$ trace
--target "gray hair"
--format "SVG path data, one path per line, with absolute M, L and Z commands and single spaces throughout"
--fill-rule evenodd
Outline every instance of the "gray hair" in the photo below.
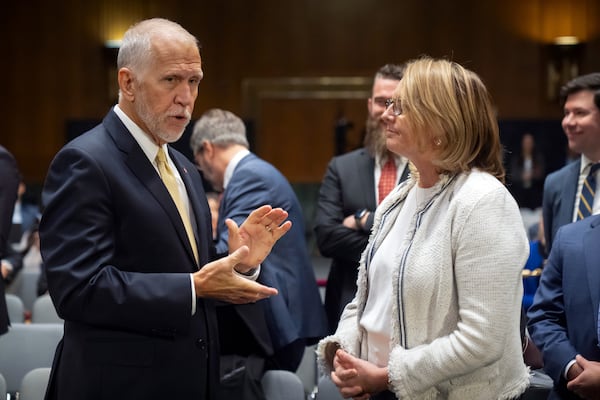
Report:
M 124 35 L 122 43 L 119 49 L 117 60 L 117 69 L 127 67 L 133 69 L 142 69 L 154 55 L 152 46 L 153 40 L 157 37 L 182 41 L 190 41 L 194 43 L 199 47 L 199 43 L 197 39 L 180 25 L 178 23 L 162 18 L 153 18 L 138 22 L 130 27 Z
M 126 67 L 135 71 L 142 71 L 151 64 L 150 60 L 154 57 L 153 40 L 158 36 L 172 40 L 186 41 L 190 41 L 200 47 L 198 40 L 180 25 L 178 23 L 162 18 L 154 18 L 141 21 L 131 26 L 124 35 L 117 57 L 117 70 Z M 120 102 L 122 94 L 120 88 L 118 94 Z
M 190 139 L 190 146 L 194 154 L 200 151 L 204 142 L 209 142 L 215 145 L 224 147 L 233 144 L 239 144 L 249 149 L 249 144 L 246 135 L 246 129 L 243 120 L 231 112 L 220 109 L 210 109 L 204 113 L 198 121 L 194 125 L 193 132 Z

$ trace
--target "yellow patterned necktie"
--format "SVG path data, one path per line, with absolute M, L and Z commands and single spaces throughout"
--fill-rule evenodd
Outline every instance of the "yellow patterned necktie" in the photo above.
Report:
M 596 181 L 595 176 L 596 172 L 600 167 L 600 163 L 596 163 L 591 165 L 589 173 L 586 178 L 582 187 L 579 206 L 577 216 L 577 220 L 581 220 L 593 214 L 593 206 L 596 188 Z
M 167 162 L 165 153 L 162 147 L 160 147 L 156 156 L 156 161 L 160 176 L 171 196 L 177 208 L 183 223 L 197 263 L 198 261 L 198 252 L 192 227 L 188 213 L 185 207 L 179 191 L 177 181 L 172 171 Z

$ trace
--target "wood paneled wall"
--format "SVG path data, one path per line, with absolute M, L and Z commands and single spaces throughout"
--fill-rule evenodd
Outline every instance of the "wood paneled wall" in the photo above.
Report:
M 546 56 L 543 45 L 555 35 L 575 34 L 584 39 L 581 73 L 600 70 L 600 6 L 596 0 L 458 0 L 454 1 L 438 0 L 303 0 L 292 2 L 273 0 L 173 0 L 166 2 L 158 0 L 68 0 L 57 2 L 34 1 L 6 3 L 0 18 L 0 32 L 3 39 L 1 70 L 3 78 L 0 113 L 0 142 L 14 153 L 28 182 L 41 183 L 53 156 L 64 143 L 67 120 L 101 119 L 115 100 L 111 92 L 114 61 L 102 46 L 105 40 L 114 39 L 136 20 L 160 15 L 179 22 L 201 40 L 205 76 L 196 105 L 195 118 L 211 107 L 227 108 L 246 118 L 258 119 L 255 151 L 281 169 L 292 182 L 319 181 L 333 150 L 333 126 L 341 110 L 354 124 L 350 142 L 359 140 L 358 133 L 364 124 L 366 109 L 361 99 L 261 99 L 258 115 L 246 115 L 243 83 L 253 79 L 285 79 L 295 77 L 370 77 L 379 66 L 388 62 L 402 62 L 423 54 L 454 59 L 480 74 L 494 96 L 500 118 L 560 118 L 559 105 L 546 99 Z

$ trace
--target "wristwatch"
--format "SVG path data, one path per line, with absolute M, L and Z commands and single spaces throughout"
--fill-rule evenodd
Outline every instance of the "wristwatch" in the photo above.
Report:
M 368 211 L 368 210 L 364 208 L 355 212 L 354 216 L 357 227 L 362 230 L 364 229 L 364 227 L 361 221 Z

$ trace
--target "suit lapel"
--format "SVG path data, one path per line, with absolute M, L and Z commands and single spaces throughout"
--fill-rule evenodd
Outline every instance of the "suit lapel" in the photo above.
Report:
M 205 232 L 201 227 L 202 225 L 201 220 L 202 210 L 197 209 L 197 205 L 202 204 L 200 195 L 197 190 L 198 189 L 191 179 L 190 173 L 185 166 L 183 166 L 179 156 L 175 154 L 169 148 L 169 153 L 184 183 L 194 218 L 192 222 L 196 244 L 199 251 L 204 247 L 200 244 L 205 242 L 204 241 L 198 242 L 201 237 Z M 191 246 L 187 246 L 190 253 L 193 258 L 193 253 Z M 204 255 L 199 254 L 200 261 Z M 186 243 L 188 242 L 186 234 Z M 183 232 L 185 235 L 185 227 Z M 183 224 L 181 224 L 182 228 Z
M 405 166 L 401 175 L 401 177 L 398 183 L 399 184 L 408 179 L 410 172 L 409 164 L 410 162 L 408 160 Z
M 595 310 L 597 310 L 600 303 L 600 258 L 597 251 L 588 251 L 584 253 L 584 262 L 588 278 L 588 283 L 593 306 Z M 600 244 L 600 216 L 589 217 L 590 221 L 588 228 L 583 233 L 583 248 L 597 249 Z M 597 311 L 594 316 L 595 322 L 596 327 L 598 315 Z
M 358 176 L 360 183 L 360 188 L 362 188 L 359 193 L 361 192 L 365 194 L 366 198 L 365 197 L 366 203 L 371 206 L 369 208 L 375 209 L 377 205 L 377 201 L 375 197 L 375 182 L 374 175 L 375 159 L 369 155 L 364 148 L 360 154 L 362 161 L 357 166 Z M 365 188 L 370 188 L 370 190 L 365 190 Z
M 560 226 L 572 222 L 574 210 L 575 197 L 577 192 L 577 188 L 579 177 L 581 161 L 579 160 L 573 163 L 568 171 L 566 171 L 566 177 L 562 181 L 563 186 L 561 189 L 561 194 L 559 197 L 559 204 L 557 205 L 560 211 L 561 219 Z
M 170 219 L 177 234 L 192 261 L 196 265 L 195 258 L 182 221 L 176 206 L 167 189 L 160 178 L 157 172 L 133 137 L 112 110 L 107 116 L 103 122 L 109 134 L 115 142 L 118 148 L 126 154 L 125 162 L 134 174 L 153 196 L 161 206 Z M 186 186 L 189 194 L 191 185 L 186 182 Z M 174 162 L 181 174 L 181 169 L 177 162 Z M 193 204 L 192 197 L 189 204 Z

